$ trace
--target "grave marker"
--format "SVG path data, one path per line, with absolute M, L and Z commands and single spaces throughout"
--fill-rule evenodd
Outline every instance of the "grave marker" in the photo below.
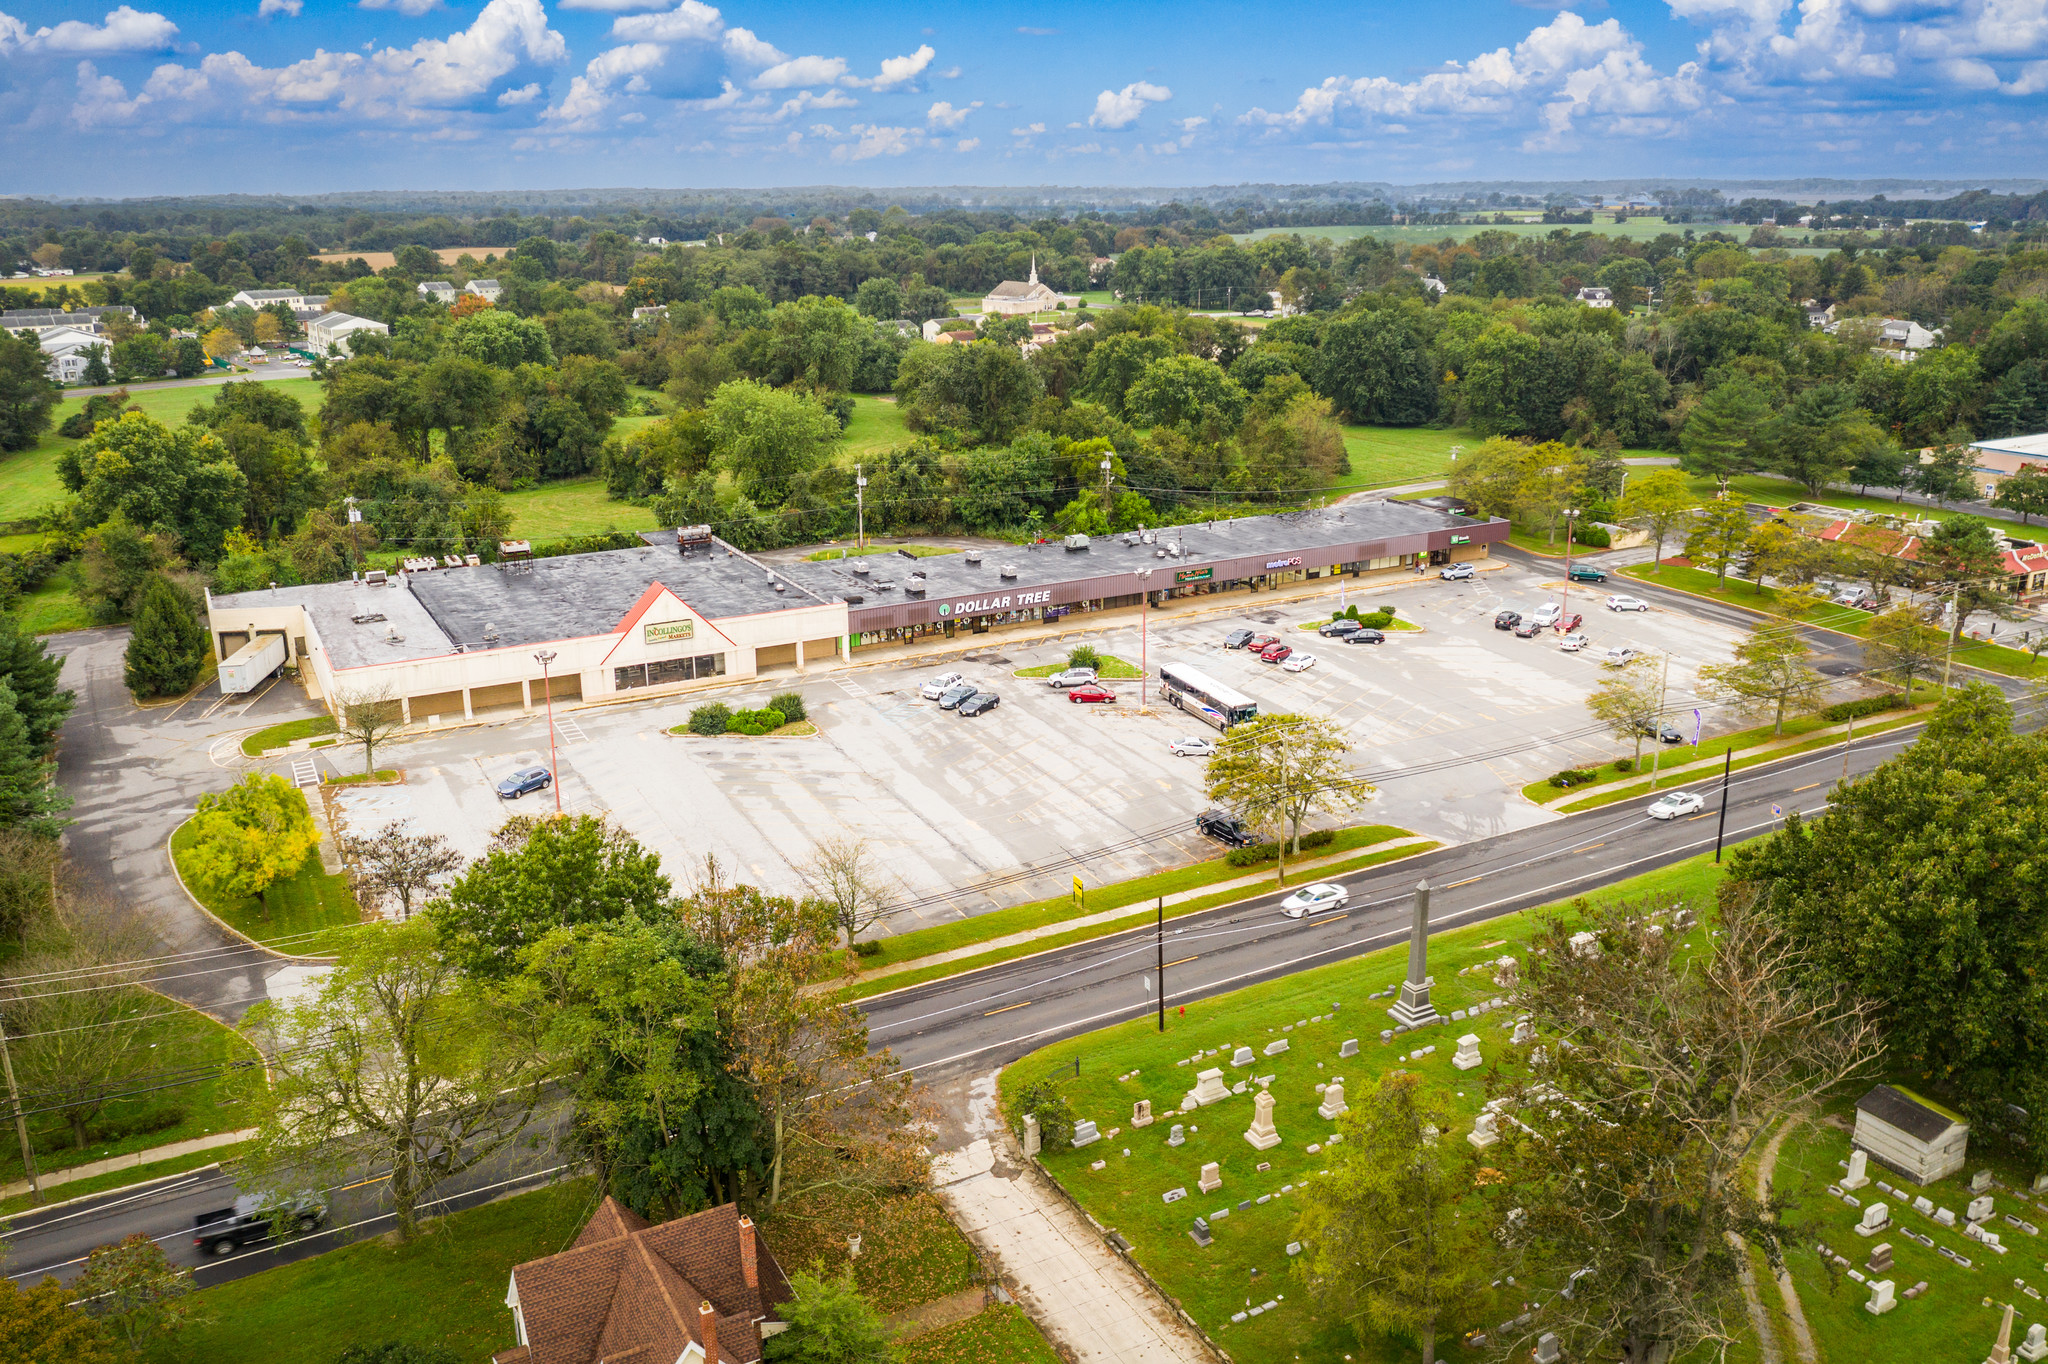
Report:
M 1092 1120 L 1080 1120 L 1075 1123 L 1071 1145 L 1075 1149 L 1084 1147 L 1100 1139 L 1096 1123 Z
M 1220 1175 L 1220 1166 L 1216 1161 L 1202 1165 L 1198 1182 L 1199 1189 L 1205 1193 L 1210 1193 L 1221 1187 L 1223 1182 Z
M 1897 1305 L 1895 1297 L 1895 1286 L 1892 1280 L 1887 1279 L 1870 1282 L 1871 1297 L 1864 1305 L 1865 1310 L 1875 1315 L 1882 1315 L 1891 1311 Z
M 1135 1102 L 1130 1125 L 1134 1128 L 1142 1128 L 1150 1125 L 1155 1121 L 1149 1098 Z

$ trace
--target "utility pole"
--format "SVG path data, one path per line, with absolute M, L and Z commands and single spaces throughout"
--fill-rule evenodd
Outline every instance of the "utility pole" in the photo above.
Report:
M 1956 638 L 1960 634 L 1962 625 L 1958 603 L 1960 583 L 1952 591 L 1949 606 L 1950 613 L 1955 619 L 1947 637 L 1942 682 L 1942 691 L 1945 698 L 1950 685 L 1950 678 Z M 1910 689 L 1908 698 L 1910 702 Z
M 357 529 L 362 517 L 357 505 L 358 499 L 350 495 L 344 499 L 347 510 L 346 515 L 350 531 L 351 549 L 351 569 L 352 575 L 360 563 L 360 554 Z
M 1729 778 L 1732 771 L 1732 754 L 1733 750 L 1732 745 L 1725 753 L 1724 776 L 1717 827 L 1715 861 L 1718 866 L 1721 860 L 1729 789 Z
M 1163 1033 L 1165 1025 L 1163 959 L 1163 895 L 1157 899 L 1157 920 L 1155 936 L 1157 969 L 1158 1019 L 1158 1030 Z
M 536 659 L 542 664 L 544 672 L 544 690 L 546 698 L 550 746 L 549 783 L 554 793 L 557 816 L 562 814 L 559 773 L 557 765 L 555 731 L 552 718 L 552 691 L 549 676 L 549 666 L 557 655 L 555 651 L 543 650 L 535 654 Z
M 1100 467 L 1103 481 L 1102 506 L 1106 528 L 1113 526 L 1113 504 L 1111 498 L 1114 452 L 1100 460 Z
M 857 526 L 857 547 L 865 549 L 864 526 L 864 490 L 867 485 L 862 465 L 856 464 Z
M 1664 656 L 1657 721 L 1659 732 L 1653 736 L 1658 746 L 1653 752 L 1653 764 L 1649 790 L 1654 793 L 1657 783 L 1660 766 L 1663 743 L 1661 732 L 1665 707 L 1668 694 L 1668 681 L 1670 661 L 1670 653 L 1667 649 Z
M 1148 648 L 1149 644 L 1149 615 L 1151 607 L 1149 592 L 1149 578 L 1153 570 L 1148 567 L 1136 572 L 1141 582 L 1141 650 L 1140 707 L 1142 711 L 1148 698 L 1149 676 Z
M 1843 769 L 1842 781 L 1845 785 L 1849 778 L 1849 761 L 1850 751 L 1853 741 L 1854 715 L 1852 711 L 1848 718 L 1847 729 L 1843 752 Z
M 1567 509 L 1563 512 L 1567 525 L 1567 552 L 1565 558 L 1565 569 L 1564 586 L 1560 601 L 1560 614 L 1558 623 L 1560 628 L 1568 617 L 1568 602 L 1571 579 L 1570 575 L 1573 532 L 1577 510 Z
M 8 1047 L 4 1019 L 0 1019 L 0 1069 L 4 1069 L 4 1076 L 8 1091 L 10 1106 L 26 1172 L 37 1205 L 43 1201 L 39 1176 L 11 1061 L 11 1053 Z

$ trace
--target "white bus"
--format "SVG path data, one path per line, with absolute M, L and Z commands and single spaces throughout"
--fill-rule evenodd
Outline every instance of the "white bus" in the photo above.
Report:
M 1161 682 L 1166 699 L 1174 706 L 1196 716 L 1219 730 L 1255 717 L 1259 708 L 1254 700 L 1191 666 L 1181 663 L 1168 663 L 1161 667 Z

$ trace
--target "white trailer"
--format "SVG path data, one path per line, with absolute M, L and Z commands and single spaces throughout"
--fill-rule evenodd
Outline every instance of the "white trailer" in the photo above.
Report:
M 286 660 L 285 637 L 275 634 L 264 634 L 256 637 L 218 665 L 218 673 L 221 692 L 225 695 L 249 692 L 270 675 Z

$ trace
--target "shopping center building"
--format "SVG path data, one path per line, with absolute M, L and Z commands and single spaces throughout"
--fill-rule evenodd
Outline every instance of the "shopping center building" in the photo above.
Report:
M 335 706 L 352 699 L 389 699 L 410 723 L 444 723 L 557 702 L 592 702 L 632 694 L 657 694 L 767 675 L 801 674 L 815 663 L 853 660 L 863 648 L 954 636 L 1207 595 L 1258 592 L 1313 579 L 1394 577 L 1434 565 L 1482 558 L 1509 534 L 1505 521 L 1472 519 L 1420 504 L 1386 501 L 1187 525 L 1119 536 L 910 558 L 894 553 L 771 565 L 717 540 L 705 530 L 648 532 L 646 547 L 369 575 L 357 580 L 208 597 L 208 615 L 219 659 L 260 635 L 280 635 L 313 696 Z

